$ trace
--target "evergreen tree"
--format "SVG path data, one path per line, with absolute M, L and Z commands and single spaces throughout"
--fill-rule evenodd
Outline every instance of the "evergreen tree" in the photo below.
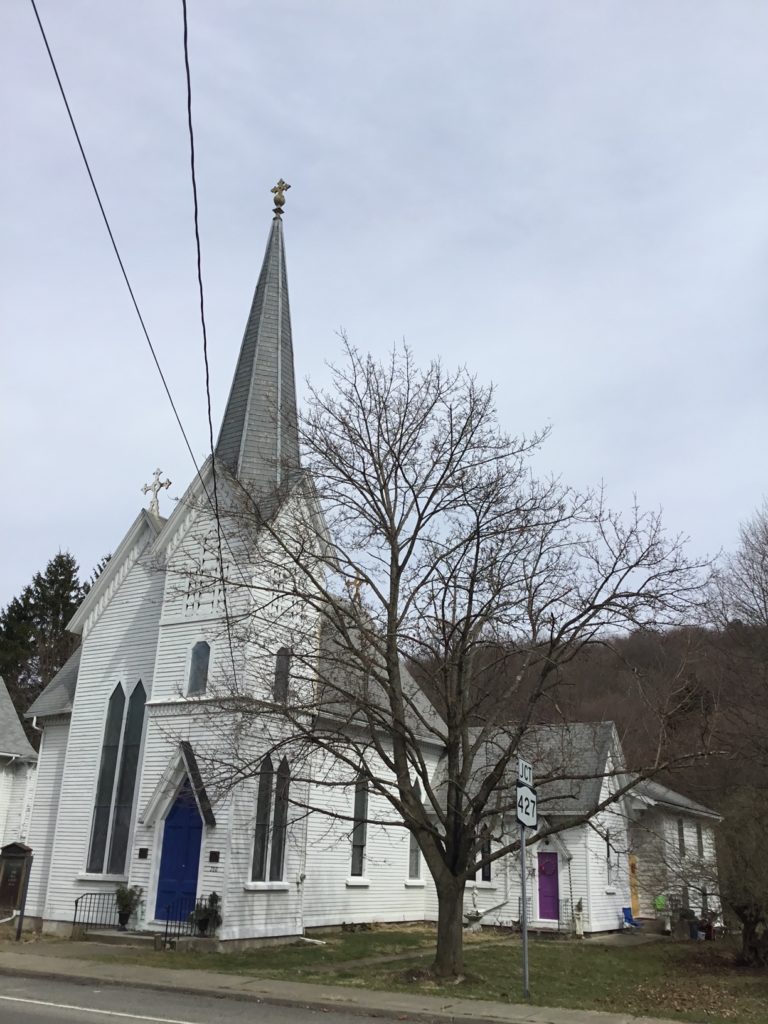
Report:
M 0 612 L 0 673 L 4 678 L 14 704 L 20 716 L 59 670 L 78 645 L 78 638 L 66 631 L 66 625 L 76 610 L 88 588 L 80 582 L 78 566 L 73 556 L 66 552 L 59 552 L 47 565 L 44 571 L 36 573 L 31 583 Z

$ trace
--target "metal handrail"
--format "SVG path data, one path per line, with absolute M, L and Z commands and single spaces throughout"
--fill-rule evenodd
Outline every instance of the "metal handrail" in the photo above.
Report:
M 118 927 L 119 917 L 115 891 L 104 892 L 100 891 L 83 893 L 75 899 L 72 931 L 73 936 L 78 925 L 84 929 L 105 928 L 105 929 Z

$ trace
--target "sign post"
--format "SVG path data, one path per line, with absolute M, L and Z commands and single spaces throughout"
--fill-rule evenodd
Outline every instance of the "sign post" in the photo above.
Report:
M 516 793 L 516 815 L 520 828 L 520 849 L 521 895 L 522 903 L 521 914 L 523 985 L 523 997 L 530 1000 L 529 975 L 526 858 L 526 827 L 537 828 L 537 802 L 536 793 L 533 787 L 533 765 L 518 757 Z

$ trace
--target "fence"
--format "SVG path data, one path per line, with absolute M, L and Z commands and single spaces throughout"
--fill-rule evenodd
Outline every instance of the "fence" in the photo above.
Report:
M 90 892 L 80 895 L 75 901 L 73 923 L 73 935 L 78 927 L 84 930 L 117 928 L 119 923 L 117 902 L 115 892 Z
M 207 897 L 181 897 L 166 906 L 162 912 L 165 923 L 164 943 L 167 947 L 180 938 L 195 936 L 213 936 L 220 921 L 218 896 L 212 903 L 211 895 Z

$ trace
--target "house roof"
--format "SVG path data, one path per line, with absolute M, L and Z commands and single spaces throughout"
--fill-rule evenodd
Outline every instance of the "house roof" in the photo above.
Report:
M 605 776 L 608 753 L 619 750 L 618 739 L 614 723 L 610 722 L 575 723 L 536 726 L 527 731 L 521 744 L 521 754 L 534 765 L 534 780 L 538 774 L 542 781 L 536 785 L 540 813 L 546 816 L 580 816 L 591 813 L 598 805 Z
M 612 722 L 530 726 L 525 732 L 519 746 L 520 755 L 532 763 L 540 815 L 548 817 L 579 817 L 590 814 L 598 805 L 609 753 L 615 750 L 619 753 L 617 733 Z M 481 743 L 476 752 L 467 786 L 469 794 L 477 791 L 491 769 L 506 750 L 515 733 L 514 724 L 497 730 Z M 503 794 L 503 804 L 507 805 L 516 781 L 516 761 L 511 759 L 498 793 Z M 436 794 L 447 792 L 447 761 L 442 756 L 432 778 L 432 786 Z M 481 733 L 481 729 L 472 729 L 469 740 L 476 742 Z
M 722 820 L 722 816 L 717 812 L 685 796 L 654 780 L 643 780 L 633 789 L 633 795 L 637 797 L 648 806 L 657 806 L 678 813 L 682 812 L 696 816 L 705 817 L 717 820 Z
M 25 713 L 25 718 L 43 717 L 55 715 L 68 714 L 72 711 L 77 682 L 82 647 L 78 647 Z
M 348 608 L 349 618 L 348 627 L 351 644 L 342 637 L 339 624 L 325 617 L 321 620 L 320 639 L 320 677 L 317 697 L 318 711 L 332 718 L 368 725 L 372 720 L 387 728 L 391 718 L 389 699 L 384 689 L 372 673 L 366 671 L 364 660 L 359 660 L 356 653 L 365 650 L 359 622 L 365 611 L 356 609 L 351 601 L 342 601 L 338 612 L 344 616 Z M 407 725 L 418 737 L 434 741 L 436 736 L 444 730 L 444 724 L 402 659 L 400 663 L 401 688 L 406 704 L 405 712 Z M 379 649 L 370 649 L 371 671 L 385 672 L 384 660 Z
M 82 633 L 85 621 L 93 608 L 97 605 L 104 593 L 119 574 L 125 561 L 145 530 L 153 539 L 164 529 L 166 522 L 164 518 L 150 513 L 145 509 L 141 509 L 104 569 L 99 575 L 67 625 L 69 632 Z
M 251 485 L 256 494 L 265 494 L 285 484 L 287 475 L 300 468 L 294 362 L 282 224 L 280 215 L 276 215 L 272 223 L 264 258 L 243 338 L 236 368 L 215 451 L 216 457 L 246 486 Z
M 0 676 L 0 755 L 10 755 L 27 760 L 36 760 L 37 756 L 26 735 L 4 681 Z

